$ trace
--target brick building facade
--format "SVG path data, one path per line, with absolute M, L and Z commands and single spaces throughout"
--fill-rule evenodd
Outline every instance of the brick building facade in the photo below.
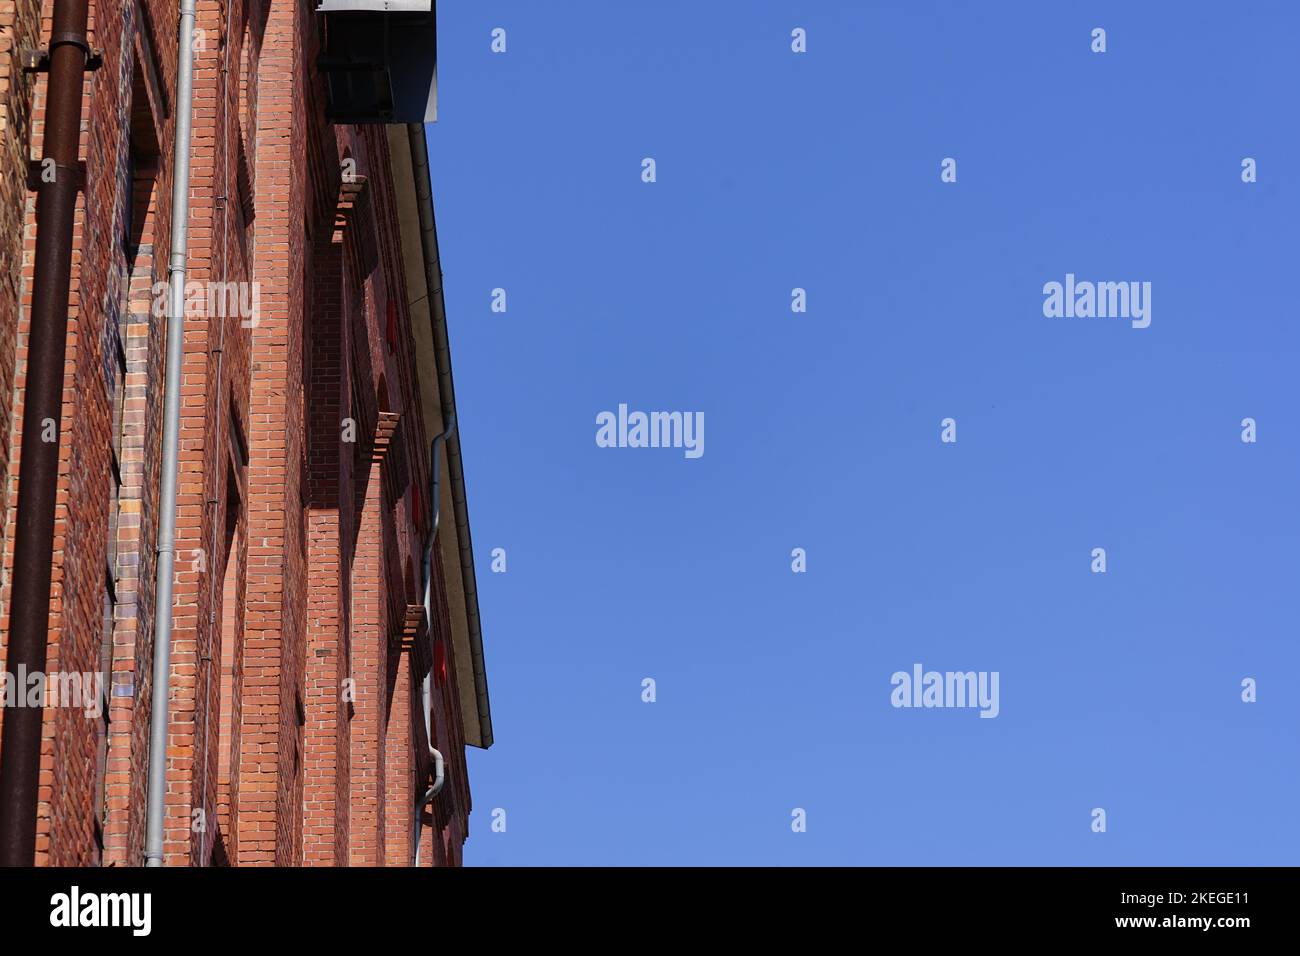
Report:
M 312 0 L 200 0 L 197 4 L 186 317 L 183 353 L 166 797 L 165 865 L 411 865 L 439 865 L 458 864 L 471 810 L 463 747 L 492 744 L 459 442 L 455 414 L 422 126 L 330 124 L 318 62 L 322 28 Z M 144 849 L 166 334 L 165 297 L 176 115 L 178 4 L 152 0 L 99 0 L 91 5 L 90 36 L 100 62 L 86 77 L 63 411 L 46 673 L 104 674 L 102 713 L 49 704 L 44 707 L 35 863 L 54 865 L 140 865 Z M 52 1 L 0 0 L 0 547 L 0 672 L 6 669 L 15 512 L 22 490 L 22 413 L 45 76 L 24 70 L 25 51 L 48 43 Z M 446 785 L 423 811 L 416 804 L 434 774 L 429 745 L 446 757 Z M 425 610 L 424 550 L 437 512 L 430 611 Z M 441 501 L 430 500 L 436 454 Z M 428 715 L 422 690 L 431 673 Z

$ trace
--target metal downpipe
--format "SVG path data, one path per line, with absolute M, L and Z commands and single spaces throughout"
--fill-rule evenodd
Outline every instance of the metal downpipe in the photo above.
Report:
M 440 448 L 450 437 L 455 427 L 455 415 L 453 411 L 443 433 L 435 437 L 431 444 L 431 476 L 430 489 L 432 514 L 431 529 L 423 555 L 424 603 L 426 634 L 431 636 L 433 631 L 432 596 L 433 576 L 433 558 L 440 517 L 441 489 L 440 462 Z M 420 841 L 421 819 L 424 807 L 437 796 L 445 782 L 445 765 L 443 756 L 434 746 L 431 718 L 433 663 L 422 681 L 422 703 L 428 755 L 433 764 L 434 779 L 430 788 L 416 799 L 414 826 L 414 867 L 420 866 Z
M 163 450 L 155 596 L 153 680 L 148 775 L 145 866 L 160 867 L 163 861 L 172 623 L 181 371 L 183 354 L 186 258 L 188 231 L 193 89 L 193 40 L 196 0 L 182 0 L 178 30 L 177 117 L 175 133 L 170 242 L 167 346 L 163 420 Z
M 14 562 L 6 668 L 10 673 L 44 674 L 46 665 L 60 440 L 47 429 L 60 427 L 63 397 L 74 219 L 78 188 L 81 107 L 89 50 L 87 42 L 88 0 L 55 0 L 49 44 L 49 74 L 44 122 L 42 173 L 53 165 L 54 177 L 47 182 L 42 174 L 37 197 L 37 227 L 19 473 Z M 43 706 L 6 708 L 0 747 L 0 866 L 33 866 L 35 855 Z

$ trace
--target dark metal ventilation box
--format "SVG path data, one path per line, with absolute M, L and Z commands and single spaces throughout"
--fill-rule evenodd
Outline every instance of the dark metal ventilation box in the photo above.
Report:
M 316 64 L 325 78 L 327 91 L 326 117 L 334 123 L 421 123 L 436 120 L 436 33 L 433 0 L 320 0 L 316 9 L 320 20 L 322 52 Z

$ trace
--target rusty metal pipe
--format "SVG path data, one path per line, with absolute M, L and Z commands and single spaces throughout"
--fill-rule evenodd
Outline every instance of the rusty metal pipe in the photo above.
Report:
M 63 394 L 74 219 L 77 194 L 81 111 L 85 73 L 90 52 L 87 40 L 88 0 L 55 0 L 52 16 L 42 162 L 36 209 L 37 226 L 33 289 L 27 357 L 9 633 L 5 667 L 11 673 L 43 674 L 46 666 L 52 566 L 52 554 L 60 443 L 58 439 Z M 34 866 L 43 707 L 29 707 L 20 705 L 6 710 L 0 742 L 0 866 Z

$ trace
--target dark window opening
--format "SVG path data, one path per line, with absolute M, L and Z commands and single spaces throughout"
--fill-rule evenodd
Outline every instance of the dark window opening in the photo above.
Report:
M 133 271 L 135 259 L 139 253 L 141 245 L 148 245 L 146 231 L 156 204 L 154 194 L 159 168 L 159 145 L 143 69 L 137 55 L 134 59 L 127 165 L 128 169 L 128 194 L 125 202 L 121 238 L 126 254 L 128 274 Z
M 227 468 L 225 518 L 221 571 L 222 575 L 219 684 L 218 689 L 217 781 L 217 836 L 213 862 L 220 866 L 225 859 L 226 835 L 230 834 L 238 751 L 238 738 L 235 709 L 235 671 L 242 634 L 239 610 L 241 571 L 241 541 L 239 528 L 242 511 L 242 500 L 233 463 Z

